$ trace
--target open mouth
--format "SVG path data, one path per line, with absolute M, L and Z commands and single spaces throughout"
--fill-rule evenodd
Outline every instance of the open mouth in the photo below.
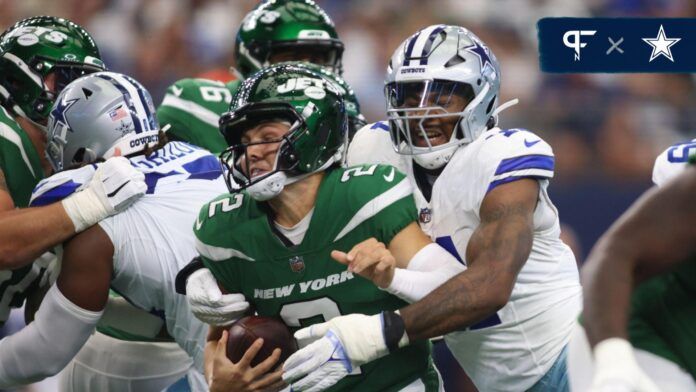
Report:
M 443 144 L 447 142 L 447 139 L 444 133 L 438 129 L 432 129 L 426 128 L 424 133 L 419 131 L 416 136 L 414 140 L 414 144 L 419 147 L 428 147 L 428 141 L 430 144 L 430 146 L 435 146 Z
M 269 172 L 268 170 L 264 170 L 259 168 L 252 168 L 250 171 L 250 178 L 252 178 L 252 179 L 263 175 Z

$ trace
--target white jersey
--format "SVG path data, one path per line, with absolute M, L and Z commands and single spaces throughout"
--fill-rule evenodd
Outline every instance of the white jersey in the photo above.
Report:
M 371 163 L 370 157 L 377 157 L 380 163 L 391 163 L 403 168 L 412 182 L 421 227 L 435 241 L 466 265 L 466 248 L 471 235 L 480 223 L 479 209 L 486 194 L 497 186 L 522 178 L 537 178 L 540 185 L 539 200 L 534 215 L 533 245 L 529 258 L 519 273 L 509 301 L 503 308 L 487 319 L 463 331 L 448 334 L 445 338 L 450 349 L 479 390 L 486 391 L 526 390 L 536 383 L 551 367 L 569 340 L 574 321 L 581 309 L 581 288 L 575 259 L 570 249 L 560 239 L 560 228 L 558 214 L 547 193 L 548 180 L 553 176 L 554 160 L 551 146 L 531 132 L 519 129 L 503 130 L 496 128 L 487 131 L 469 145 L 458 149 L 433 185 L 431 200 L 427 202 L 417 185 L 411 157 L 397 155 L 392 148 L 388 133 L 373 125 L 368 125 L 356 134 L 353 142 L 361 146 L 360 153 L 349 150 L 348 164 Z M 390 154 L 383 151 L 368 151 L 369 146 L 384 149 L 388 141 Z
M 681 173 L 687 165 L 690 155 L 696 153 L 696 138 L 691 141 L 678 143 L 669 147 L 656 158 L 653 169 L 652 181 L 656 186 L 661 186 L 674 177 Z
M 207 326 L 192 315 L 185 296 L 175 293 L 174 283 L 177 273 L 197 255 L 193 230 L 195 219 L 202 205 L 227 190 L 217 158 L 205 150 L 180 142 L 170 142 L 162 149 L 148 157 L 140 156 L 130 159 L 132 165 L 143 172 L 148 188 L 146 194 L 127 210 L 100 222 L 100 226 L 106 232 L 114 246 L 112 289 L 136 306 L 159 316 L 165 320 L 168 332 L 183 349 L 192 357 L 197 368 L 202 371 L 204 346 Z M 79 189 L 90 180 L 95 171 L 96 165 L 89 165 L 79 169 L 60 173 L 40 183 L 32 196 L 35 205 L 42 205 L 61 199 Z

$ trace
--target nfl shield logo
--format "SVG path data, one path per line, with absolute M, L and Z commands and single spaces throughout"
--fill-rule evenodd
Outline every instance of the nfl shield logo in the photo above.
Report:
M 422 208 L 420 211 L 419 215 L 419 219 L 421 223 L 428 223 L 431 221 L 432 213 L 431 215 L 431 210 L 428 208 Z
M 292 271 L 298 273 L 303 271 L 305 267 L 304 261 L 302 257 L 303 256 L 295 256 L 289 259 L 289 264 Z

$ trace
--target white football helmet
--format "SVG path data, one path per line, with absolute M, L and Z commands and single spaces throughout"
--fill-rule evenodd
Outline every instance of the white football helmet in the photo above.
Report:
M 433 25 L 420 30 L 407 39 L 396 49 L 389 63 L 385 84 L 385 91 L 392 141 L 397 152 L 413 156 L 415 162 L 427 169 L 436 169 L 445 165 L 459 146 L 470 143 L 486 130 L 495 126 L 500 83 L 500 70 L 498 61 L 488 47 L 475 35 L 464 27 L 445 25 Z M 447 142 L 433 146 L 424 125 L 427 119 L 456 116 L 460 118 Z M 461 97 L 464 107 L 455 111 L 446 110 L 454 96 Z M 416 138 L 421 139 L 421 147 L 415 144 Z
M 79 78 L 68 85 L 59 95 L 50 113 L 48 124 L 48 141 L 46 149 L 46 156 L 56 172 L 84 163 L 91 163 L 99 159 L 108 159 L 118 150 L 123 157 L 143 150 L 147 146 L 157 145 L 159 128 L 152 99 L 148 91 L 138 82 L 126 75 L 110 72 L 98 72 Z

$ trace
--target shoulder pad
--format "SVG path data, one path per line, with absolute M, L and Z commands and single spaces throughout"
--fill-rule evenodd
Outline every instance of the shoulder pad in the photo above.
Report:
M 337 186 L 346 190 L 347 196 L 355 205 L 361 205 L 370 200 L 384 193 L 397 189 L 396 193 L 401 198 L 412 193 L 412 186 L 404 174 L 393 166 L 380 164 L 364 164 L 336 170 L 337 182 Z
M 486 193 L 499 185 L 525 177 L 540 178 L 552 178 L 554 173 L 555 159 L 551 147 L 541 138 L 528 130 L 520 129 L 511 129 L 503 130 L 495 128 L 484 133 L 471 145 L 465 148 L 478 147 L 476 154 L 476 161 L 481 170 L 488 185 Z
M 90 181 L 96 169 L 96 165 L 88 165 L 81 168 L 60 172 L 40 181 L 33 190 L 30 201 L 30 206 L 34 207 L 47 205 L 64 199 L 82 188 L 82 186 Z
M 376 122 L 378 123 L 369 124 L 357 131 L 349 145 L 347 155 L 346 162 L 348 166 L 367 164 L 384 164 L 394 166 L 404 173 L 406 169 L 404 159 L 397 153 L 394 150 L 390 135 L 388 131 L 388 124 L 385 122 Z

